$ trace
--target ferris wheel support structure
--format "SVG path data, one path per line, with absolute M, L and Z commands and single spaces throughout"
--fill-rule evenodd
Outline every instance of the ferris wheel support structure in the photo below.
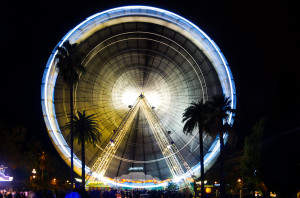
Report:
M 93 173 L 92 175 L 93 177 L 90 175 L 87 176 L 87 182 L 90 182 L 95 180 L 95 178 L 99 178 L 103 177 L 112 159 L 124 137 L 132 123 L 137 112 L 140 106 L 140 97 L 138 97 L 134 104 L 130 109 L 121 123 L 114 133 L 111 139 L 108 143 L 100 156 L 96 161 L 92 167 L 91 172 Z
M 173 178 L 179 178 L 185 173 L 179 161 L 180 160 L 188 172 L 189 171 L 193 176 L 193 172 L 181 154 L 165 128 L 154 111 L 152 107 L 143 94 L 141 94 L 136 100 L 133 106 L 130 106 L 130 109 L 123 120 L 120 125 L 114 133 L 111 139 L 106 146 L 100 156 L 93 165 L 91 170 L 91 174 L 87 176 L 87 183 L 92 182 L 103 177 L 119 146 L 129 129 L 134 119 L 139 108 L 142 108 L 151 129 L 162 153 L 166 162 L 171 173 Z M 185 179 L 183 179 L 185 184 L 194 195 L 194 190 L 190 183 Z
M 142 105 L 147 120 L 158 144 L 166 161 L 172 175 L 176 182 L 177 181 L 178 181 L 180 177 L 181 176 L 185 173 L 176 156 L 177 153 L 178 158 L 181 160 L 187 171 L 191 172 L 191 176 L 193 173 L 187 162 L 186 162 L 169 135 L 167 131 L 159 119 L 157 115 L 154 111 L 154 107 L 153 109 L 150 104 L 145 97 L 142 97 L 143 107 Z M 190 183 L 185 179 L 183 179 L 186 186 L 188 187 L 192 194 L 194 194 L 194 190 Z

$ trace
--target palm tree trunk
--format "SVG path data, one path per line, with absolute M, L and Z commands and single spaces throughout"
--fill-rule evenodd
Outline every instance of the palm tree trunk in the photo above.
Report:
M 224 160 L 223 156 L 224 152 L 224 145 L 223 132 L 221 132 L 219 133 L 220 139 L 220 196 L 221 198 L 225 198 L 225 183 L 224 166 Z
M 205 196 L 204 180 L 205 177 L 204 172 L 204 159 L 203 144 L 203 133 L 200 126 L 199 127 L 199 137 L 200 155 L 200 159 L 201 175 L 200 179 L 201 181 L 201 197 L 204 198 Z
M 73 190 L 74 180 L 73 172 L 74 168 L 73 157 L 73 138 L 74 140 L 73 133 L 73 85 L 71 79 L 69 84 L 70 90 L 70 139 L 71 155 L 71 168 L 70 172 L 71 182 L 70 190 L 72 191 Z
M 82 161 L 82 186 L 85 187 L 85 141 L 84 132 L 82 132 L 81 135 L 81 145 Z

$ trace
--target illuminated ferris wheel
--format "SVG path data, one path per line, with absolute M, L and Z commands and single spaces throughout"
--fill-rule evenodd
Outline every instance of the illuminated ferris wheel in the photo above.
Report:
M 86 173 L 89 181 L 101 180 L 112 185 L 143 188 L 164 186 L 171 178 L 175 181 L 183 181 L 195 174 L 199 177 L 199 146 L 197 133 L 191 136 L 183 135 L 182 112 L 194 101 L 211 99 L 214 95 L 223 94 L 231 99 L 231 107 L 235 109 L 236 99 L 233 78 L 225 58 L 219 48 L 201 29 L 182 17 L 166 10 L 144 6 L 128 6 L 113 9 L 98 13 L 88 18 L 71 30 L 56 46 L 49 59 L 44 73 L 42 85 L 42 108 L 49 135 L 57 150 L 66 163 L 70 165 L 70 149 L 66 139 L 66 133 L 60 129 L 68 122 L 69 102 L 69 94 L 55 65 L 56 48 L 68 40 L 72 43 L 77 43 L 79 51 L 85 56 L 83 63 L 86 69 L 86 74 L 80 76 L 79 82 L 75 89 L 74 100 L 75 109 L 79 111 L 85 110 L 90 114 L 96 115 L 100 125 L 102 137 L 102 142 L 96 147 L 88 146 L 86 150 Z M 213 164 L 219 153 L 219 144 L 217 140 L 205 135 L 204 140 L 206 170 Z M 74 143 L 74 170 L 81 175 L 81 158 L 80 147 Z M 233 122 L 232 114 L 228 122 Z

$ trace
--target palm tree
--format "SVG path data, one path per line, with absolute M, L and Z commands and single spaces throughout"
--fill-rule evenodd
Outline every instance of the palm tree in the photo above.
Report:
M 81 144 L 82 164 L 82 185 L 84 188 L 85 182 L 85 145 L 89 145 L 91 144 L 95 147 L 97 142 L 101 142 L 100 139 L 101 136 L 100 129 L 99 125 L 95 116 L 95 114 L 87 115 L 85 109 L 82 113 L 78 111 L 77 114 L 79 114 L 74 116 L 73 131 L 74 139 L 80 146 Z M 65 124 L 64 128 L 71 130 L 71 121 Z M 70 132 L 67 137 L 70 138 Z
M 71 157 L 71 170 L 70 175 L 71 179 L 71 185 L 70 187 L 72 191 L 74 179 L 73 178 L 73 144 L 73 113 L 74 109 L 73 104 L 73 94 L 74 86 L 78 83 L 79 79 L 79 74 L 85 72 L 85 68 L 81 63 L 81 59 L 79 53 L 76 48 L 77 44 L 72 44 L 71 45 L 69 41 L 66 41 L 62 46 L 57 48 L 58 53 L 57 53 L 56 57 L 57 61 L 56 67 L 59 69 L 59 73 L 62 75 L 64 84 L 69 87 L 70 93 L 70 120 L 71 124 L 70 129 L 71 139 L 70 137 Z
M 192 134 L 195 128 L 198 128 L 199 141 L 200 151 L 200 155 L 201 179 L 200 177 L 201 183 L 201 197 L 205 197 L 204 184 L 204 176 L 205 178 L 204 171 L 204 163 L 203 142 L 203 136 L 204 130 L 208 116 L 208 107 L 206 102 L 205 105 L 202 101 L 198 101 L 198 103 L 192 102 L 190 107 L 186 108 L 184 113 L 183 114 L 183 118 L 182 122 L 185 122 L 184 126 L 183 131 L 186 134 Z
M 230 107 L 231 102 L 230 98 L 223 95 L 218 95 L 212 98 L 214 99 L 206 104 L 209 106 L 210 111 L 209 120 L 207 123 L 207 131 L 211 136 L 218 135 L 219 135 L 220 147 L 220 197 L 223 198 L 225 197 L 225 185 L 224 164 L 224 132 L 230 132 L 232 127 L 228 122 L 229 117 L 230 113 L 235 111 Z

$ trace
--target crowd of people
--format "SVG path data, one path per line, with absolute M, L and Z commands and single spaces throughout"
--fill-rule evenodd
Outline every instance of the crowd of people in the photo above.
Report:
M 154 198 L 177 198 L 192 197 L 191 195 L 178 191 L 174 191 L 152 190 L 129 190 L 123 189 L 125 190 L 116 189 L 110 188 L 112 189 L 96 189 L 87 191 L 81 187 L 79 188 L 75 188 L 73 192 L 56 191 L 48 190 L 26 191 L 15 191 L 11 192 L 9 191 L 1 190 L 0 194 L 0 198 L 147 198 L 145 197 Z
M 48 190 L 26 191 L 11 191 L 1 190 L 0 193 L 0 198 L 64 198 L 66 194 L 66 193 L 62 191 L 57 192 L 51 191 L 53 190 Z
M 89 198 L 100 198 L 98 197 L 107 198 L 113 197 L 139 198 L 147 197 L 154 198 L 160 198 L 164 197 L 171 198 L 179 198 L 188 197 L 188 195 L 183 193 L 183 192 L 177 191 L 173 191 L 153 190 L 123 190 L 111 189 L 109 190 L 97 190 L 89 191 Z
M 1 190 L 0 193 L 0 198 L 33 198 L 33 195 L 36 194 L 32 191 L 14 191 L 10 192 L 12 191 Z

